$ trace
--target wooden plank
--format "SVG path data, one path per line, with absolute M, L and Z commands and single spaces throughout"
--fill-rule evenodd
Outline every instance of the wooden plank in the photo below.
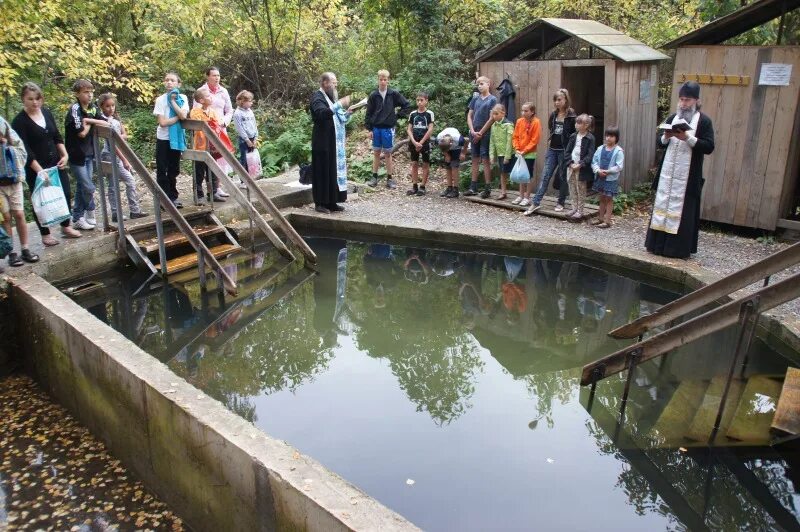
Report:
M 781 392 L 781 382 L 773 378 L 761 375 L 756 375 L 749 378 L 729 429 L 726 433 L 728 437 L 741 441 L 766 444 L 770 441 L 770 429 L 778 397 Z
M 576 67 L 597 66 L 601 66 L 605 67 L 609 62 L 615 62 L 611 59 L 573 59 L 571 60 L 561 60 L 560 62 L 562 67 Z
M 726 377 L 719 376 L 712 379 L 700 404 L 690 426 L 684 435 L 690 440 L 707 442 L 713 430 L 727 379 Z M 745 386 L 744 381 L 732 379 L 718 434 L 725 434 L 734 416 L 735 411 Z
M 754 292 L 748 297 L 729 302 L 658 334 L 585 365 L 582 371 L 581 384 L 586 385 L 592 383 L 594 371 L 599 370 L 603 378 L 629 369 L 631 353 L 638 353 L 638 364 L 670 352 L 692 341 L 723 329 L 738 322 L 742 303 L 749 298 L 760 297 L 759 312 L 765 312 L 777 306 L 800 296 L 800 272 Z
M 800 231 L 800 221 L 787 219 L 780 219 L 776 222 L 776 226 L 780 228 L 788 229 L 796 231 Z
M 790 84 L 784 87 L 777 87 L 778 91 L 775 117 L 760 207 L 755 227 L 773 230 L 778 218 L 784 213 L 780 211 L 781 201 L 787 182 L 797 178 L 793 175 L 789 176 L 785 175 L 791 144 L 795 140 L 793 134 L 798 101 L 798 95 L 800 84 L 796 75 L 791 77 Z M 779 48 L 774 51 L 772 61 L 778 63 L 793 64 L 800 69 L 800 58 L 794 50 Z
M 751 175 L 744 174 L 742 179 L 750 179 L 750 198 L 747 205 L 746 218 L 746 223 L 751 226 L 757 221 L 764 189 L 770 148 L 774 131 L 778 98 L 780 89 L 777 87 L 759 86 L 760 100 L 763 104 L 758 127 L 759 136 L 754 137 L 752 157 L 753 163 Z M 760 65 L 765 62 L 772 62 L 774 49 L 759 51 L 758 65 L 756 69 L 760 69 Z
M 720 166 L 725 164 L 728 146 L 721 142 L 717 142 L 714 153 L 704 159 L 704 176 L 707 180 L 706 185 L 711 189 L 717 189 L 721 192 L 726 177 Z M 719 131 L 721 126 L 715 123 L 718 120 L 726 121 L 722 108 L 724 104 L 723 87 L 719 86 L 703 86 L 700 94 L 704 112 L 710 117 L 715 126 L 715 131 Z M 732 213 L 726 213 L 719 207 L 719 194 L 712 194 L 703 199 L 703 208 L 712 215 L 714 220 L 729 223 L 732 219 Z M 708 51 L 705 60 L 705 64 L 702 71 L 722 71 L 725 54 L 725 48 L 715 48 Z
M 172 259 L 167 261 L 167 272 L 178 272 L 196 267 L 198 263 L 196 251 L 186 255 Z M 232 244 L 222 244 L 208 249 L 215 259 L 232 254 L 242 249 L 240 246 Z M 161 270 L 161 264 L 159 263 L 155 265 L 158 270 Z
M 175 232 L 164 236 L 164 244 L 166 248 L 174 247 L 188 243 L 188 238 L 180 232 Z M 201 238 L 225 232 L 222 226 L 212 225 L 193 227 L 195 234 Z M 158 242 L 156 237 L 139 241 L 137 243 L 141 250 L 146 253 L 152 253 L 158 251 Z
M 529 207 L 512 204 L 512 200 L 518 196 L 518 192 L 509 191 L 507 200 L 499 200 L 495 198 L 491 198 L 484 199 L 477 196 L 469 196 L 465 197 L 466 201 L 523 212 Z M 557 198 L 553 196 L 545 196 L 542 200 L 540 209 L 535 214 L 566 220 L 569 209 L 559 212 L 553 210 L 557 204 Z M 584 210 L 584 215 L 580 220 L 586 220 L 597 215 L 598 207 L 597 205 L 586 203 Z
M 791 367 L 787 369 L 785 378 L 778 402 L 776 412 L 771 425 L 771 428 L 785 434 L 800 434 L 800 369 Z

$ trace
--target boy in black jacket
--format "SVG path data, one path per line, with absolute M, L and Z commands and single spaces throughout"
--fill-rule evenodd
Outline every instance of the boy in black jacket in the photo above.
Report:
M 373 154 L 373 177 L 365 183 L 371 187 L 377 186 L 381 151 L 385 153 L 387 176 L 387 188 L 394 189 L 396 185 L 392 177 L 393 163 L 391 154 L 394 142 L 394 133 L 397 120 L 397 107 L 401 108 L 401 113 L 405 115 L 409 113 L 411 107 L 408 101 L 397 91 L 389 87 L 389 72 L 381 69 L 378 73 L 378 89 L 372 92 L 368 99 L 365 120 L 365 125 L 372 140 Z

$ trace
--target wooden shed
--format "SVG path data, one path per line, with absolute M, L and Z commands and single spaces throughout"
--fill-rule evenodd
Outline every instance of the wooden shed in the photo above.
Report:
M 800 46 L 744 46 L 719 44 L 800 6 L 800 0 L 760 0 L 666 44 L 664 48 L 676 48 L 672 109 L 677 108 L 678 90 L 685 79 L 700 82 L 702 110 L 713 120 L 716 145 L 714 153 L 706 159 L 704 166 L 705 185 L 703 193 L 701 215 L 703 219 L 746 227 L 773 230 L 781 226 L 800 230 L 800 223 L 788 219 L 797 207 L 799 149 L 798 97 L 800 93 Z
M 539 144 L 536 173 L 541 175 L 547 144 L 547 119 L 553 108 L 552 95 L 558 88 L 566 88 L 570 94 L 572 107 L 579 113 L 587 112 L 596 118 L 595 135 L 601 138 L 605 125 L 617 125 L 621 131 L 621 145 L 625 148 L 626 161 L 621 183 L 624 190 L 629 190 L 632 185 L 646 180 L 655 158 L 654 136 L 657 126 L 658 62 L 668 59 L 666 55 L 608 26 L 589 20 L 544 18 L 536 21 L 505 41 L 482 53 L 477 59 L 479 74 L 489 77 L 495 87 L 507 76 L 515 86 L 517 107 L 526 101 L 534 101 L 543 129 L 543 139 Z

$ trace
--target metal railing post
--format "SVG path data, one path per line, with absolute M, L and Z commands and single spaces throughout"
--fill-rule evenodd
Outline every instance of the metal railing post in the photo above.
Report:
M 750 347 L 759 317 L 760 296 L 756 295 L 742 303 L 740 308 L 739 321 L 740 328 L 735 351 L 731 363 L 712 432 L 709 438 L 709 444 L 713 443 L 721 424 L 727 398 L 737 365 L 739 359 L 746 354 Z
M 201 251 L 197 251 L 198 271 L 199 283 L 202 291 L 205 292 L 207 288 L 206 279 L 205 265 L 205 261 Z
M 111 181 L 113 188 L 114 199 L 116 206 L 118 237 L 118 247 L 121 254 L 125 254 L 125 232 L 122 207 L 118 164 L 119 160 L 116 151 L 116 142 L 112 134 L 107 140 L 109 147 L 111 162 Z
M 628 399 L 630 388 L 638 361 L 642 353 L 642 348 L 637 348 L 630 352 L 628 356 L 628 373 L 621 403 L 620 410 L 620 416 L 624 415 L 624 413 Z
M 110 227 L 105 189 L 105 184 L 102 169 L 102 161 L 98 130 L 96 126 L 92 131 L 93 141 L 93 146 L 95 155 L 96 167 L 96 174 L 98 177 L 98 184 L 102 218 L 103 220 L 103 228 L 104 232 L 108 232 Z
M 157 194 L 154 194 L 154 209 L 155 223 L 157 235 L 157 239 L 159 248 L 159 257 L 161 274 L 165 279 L 167 275 L 167 258 L 166 249 L 164 241 L 164 235 L 160 202 Z

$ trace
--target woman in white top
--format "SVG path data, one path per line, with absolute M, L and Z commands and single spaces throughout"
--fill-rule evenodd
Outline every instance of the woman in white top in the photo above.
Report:
M 222 126 L 227 127 L 232 119 L 234 110 L 232 104 L 230 96 L 226 88 L 220 84 L 220 73 L 218 67 L 212 66 L 205 70 L 206 79 L 206 83 L 199 88 L 207 88 L 211 94 L 212 102 L 211 107 L 216 111 L 222 120 Z M 193 106 L 194 108 L 201 107 L 201 104 L 195 101 Z

